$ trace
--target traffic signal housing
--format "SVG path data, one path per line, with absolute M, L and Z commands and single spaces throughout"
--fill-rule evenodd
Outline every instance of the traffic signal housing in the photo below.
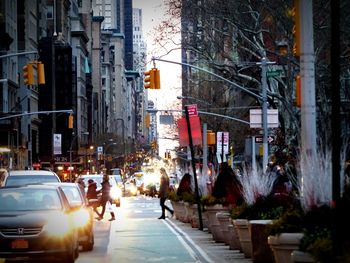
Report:
M 30 63 L 26 64 L 23 68 L 23 80 L 25 85 L 33 85 L 34 83 L 33 68 L 33 64 Z
M 73 114 L 70 114 L 68 118 L 68 127 L 69 129 L 73 129 L 74 125 L 74 118 Z
M 37 63 L 38 79 L 38 85 L 44 85 L 45 83 L 45 77 L 44 64 L 40 62 Z
M 150 70 L 145 72 L 144 75 L 145 75 L 144 82 L 144 87 L 147 89 L 160 89 L 160 72 L 157 68 L 153 68 Z

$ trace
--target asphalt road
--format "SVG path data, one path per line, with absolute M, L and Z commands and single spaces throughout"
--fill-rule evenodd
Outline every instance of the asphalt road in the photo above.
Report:
M 208 262 L 194 251 L 189 244 L 185 242 L 183 237 L 175 230 L 168 220 L 161 220 L 157 219 L 161 213 L 159 203 L 159 199 L 140 196 L 132 197 L 123 198 L 121 207 L 115 209 L 117 219 L 111 223 L 108 221 L 109 215 L 107 212 L 104 220 L 95 222 L 95 246 L 93 251 L 89 252 L 81 252 L 77 261 L 78 263 L 109 262 L 182 262 Z

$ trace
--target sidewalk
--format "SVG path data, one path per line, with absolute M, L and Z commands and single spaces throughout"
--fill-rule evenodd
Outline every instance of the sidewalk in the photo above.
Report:
M 200 250 L 204 251 L 204 257 L 208 257 L 207 262 L 224 263 L 228 262 L 233 263 L 252 263 L 252 260 L 245 258 L 243 253 L 237 250 L 230 250 L 229 246 L 224 243 L 219 243 L 215 242 L 213 238 L 211 232 L 210 234 L 206 228 L 202 231 L 197 228 L 192 228 L 190 224 L 181 222 L 173 218 L 169 218 L 167 223 L 173 227 L 181 230 L 184 236 L 193 241 L 193 245 L 200 248 L 196 251 Z

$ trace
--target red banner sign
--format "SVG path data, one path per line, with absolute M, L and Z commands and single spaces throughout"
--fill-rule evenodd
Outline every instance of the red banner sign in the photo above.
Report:
M 189 118 L 190 122 L 191 132 L 193 145 L 202 145 L 202 136 L 200 120 L 199 116 L 193 116 Z M 177 123 L 179 132 L 179 143 L 181 147 L 189 146 L 189 140 L 187 122 L 185 117 L 181 117 L 183 118 L 178 119 Z

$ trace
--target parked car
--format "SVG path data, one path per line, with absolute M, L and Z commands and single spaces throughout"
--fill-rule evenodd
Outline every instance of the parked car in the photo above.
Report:
M 122 190 L 117 184 L 113 176 L 109 176 L 109 182 L 111 186 L 111 189 L 110 194 L 114 205 L 115 203 L 118 208 L 121 204 Z M 86 175 L 81 175 L 77 178 L 79 178 L 83 179 L 85 186 L 85 193 L 87 192 L 88 182 L 89 178 L 90 179 L 94 180 L 97 184 L 97 188 L 98 192 L 100 190 L 102 186 L 101 185 L 103 177 L 103 175 L 99 174 L 84 174 Z
M 11 171 L 10 169 L 5 175 L 4 179 L 2 183 L 2 186 L 20 186 L 28 184 L 32 184 L 50 182 L 61 182 L 61 181 L 57 174 L 54 172 L 46 170 L 15 170 Z
M 94 244 L 94 236 L 93 227 L 94 217 L 94 213 L 91 206 L 90 206 L 85 194 L 81 189 L 77 183 L 69 183 L 63 182 L 65 183 L 46 183 L 51 185 L 55 185 L 61 188 L 66 196 L 69 203 L 72 208 L 76 210 L 76 223 L 78 231 L 79 239 L 79 243 L 85 251 L 92 251 Z
M 51 185 L 38 184 L 13 187 L 0 187 L 0 258 L 19 260 L 44 260 L 49 263 L 55 260 L 60 260 L 63 262 L 73 263 L 79 255 L 79 246 L 78 233 L 75 223 L 75 210 L 71 208 L 67 199 L 62 189 Z

